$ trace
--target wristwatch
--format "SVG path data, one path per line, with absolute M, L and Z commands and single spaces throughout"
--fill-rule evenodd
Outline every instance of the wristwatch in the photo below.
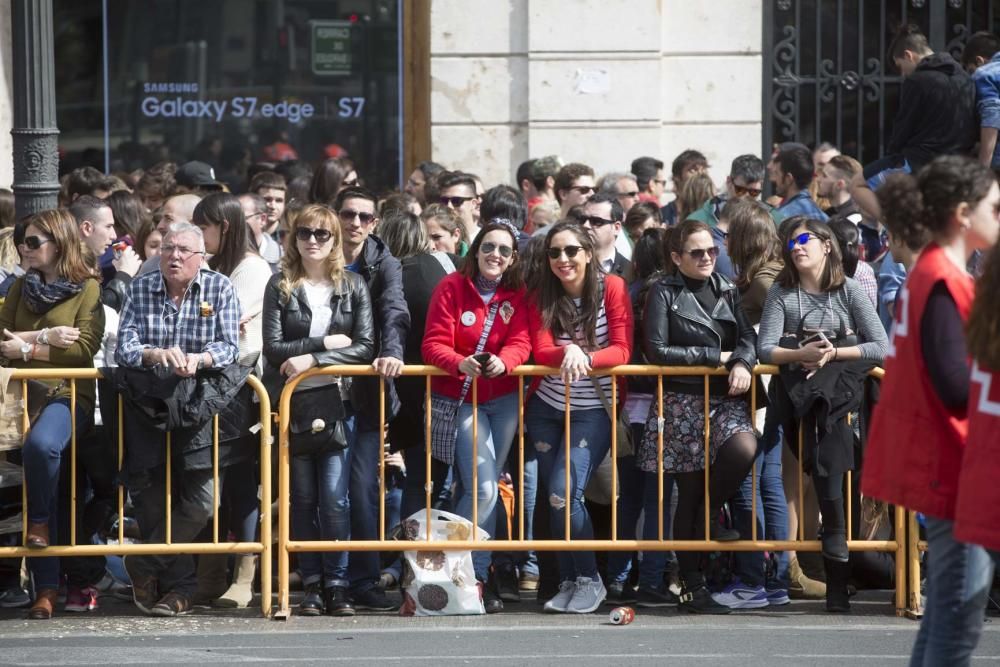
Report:
M 37 338 L 37 343 L 44 345 L 49 345 L 48 335 L 49 329 L 44 327 Z
M 24 343 L 20 348 L 21 355 L 24 362 L 28 362 L 32 349 L 32 345 L 28 343 Z

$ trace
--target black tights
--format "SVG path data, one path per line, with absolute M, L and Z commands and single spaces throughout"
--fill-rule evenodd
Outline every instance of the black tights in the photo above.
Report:
M 709 487 L 711 500 L 709 510 L 710 519 L 714 522 L 723 504 L 736 493 L 749 472 L 756 454 L 757 442 L 753 433 L 739 433 L 732 436 L 722 444 L 710 469 Z M 676 540 L 695 540 L 704 538 L 704 470 L 676 474 L 675 479 L 677 484 L 678 498 L 674 519 L 673 534 Z M 703 580 L 700 569 L 701 552 L 678 551 L 677 558 L 681 575 L 688 587 L 696 587 Z
M 823 532 L 822 539 L 824 556 L 840 561 L 847 561 L 848 555 L 846 540 L 845 504 L 843 495 L 844 477 L 843 472 L 828 476 L 813 475 L 813 480 L 817 495 L 818 503 L 822 516 Z

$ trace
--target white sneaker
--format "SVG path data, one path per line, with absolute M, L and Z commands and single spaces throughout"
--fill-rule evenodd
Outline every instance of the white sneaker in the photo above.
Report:
M 559 584 L 559 591 L 554 597 L 544 604 L 543 611 L 551 613 L 562 613 L 567 612 L 567 607 L 573 597 L 576 590 L 576 583 L 572 581 L 565 581 Z
M 566 612 L 582 614 L 593 612 L 599 608 L 607 595 L 607 591 L 599 576 L 595 579 L 584 577 L 577 577 L 575 591 L 566 608 Z

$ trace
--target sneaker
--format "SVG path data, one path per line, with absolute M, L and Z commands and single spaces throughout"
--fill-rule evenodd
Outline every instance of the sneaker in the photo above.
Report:
M 371 587 L 363 592 L 351 595 L 355 609 L 359 610 L 382 611 L 395 611 L 399 609 L 400 603 L 392 600 L 382 590 L 377 587 Z
M 636 606 L 643 608 L 660 608 L 670 606 L 676 606 L 679 601 L 679 597 L 668 589 L 661 591 L 655 589 L 639 587 L 636 597 Z
M 299 615 L 306 616 L 319 616 L 325 612 L 325 604 L 322 595 L 321 587 L 319 583 L 315 583 L 306 585 L 304 597 L 299 604 Z
M 132 600 L 133 592 L 130 585 L 114 576 L 110 571 L 106 571 L 103 578 L 95 586 L 100 597 L 114 597 L 114 598 L 127 601 Z
M 551 613 L 566 613 L 568 605 L 574 595 L 576 584 L 574 581 L 564 581 L 559 584 L 559 590 L 557 594 L 543 605 L 543 611 Z
M 32 601 L 31 597 L 26 589 L 17 586 L 4 590 L 0 591 L 0 608 L 21 608 L 29 606 Z
M 520 602 L 520 598 L 519 585 L 516 573 L 513 568 L 498 568 L 493 570 L 493 584 L 500 599 L 506 602 Z
M 384 591 L 392 590 L 398 588 L 398 582 L 395 575 L 391 572 L 386 571 L 381 574 L 379 580 L 378 587 Z
M 702 583 L 693 589 L 684 591 L 680 598 L 679 608 L 690 613 L 717 615 L 722 615 L 731 613 L 731 608 L 720 604 L 715 601 L 705 585 Z
M 763 586 L 750 586 L 744 584 L 737 578 L 720 591 L 711 595 L 715 602 L 731 609 L 756 609 L 768 606 L 768 599 Z
M 185 615 L 191 612 L 192 608 L 191 599 L 184 595 L 174 592 L 169 592 L 154 605 L 150 611 L 153 616 L 172 617 Z
M 790 603 L 790 597 L 787 589 L 778 584 L 767 583 L 765 586 L 765 593 L 767 597 L 769 606 L 782 606 Z
M 67 612 L 84 612 L 96 610 L 98 606 L 98 599 L 99 591 L 94 587 L 86 587 L 82 588 L 74 586 L 69 586 L 67 594 L 67 599 L 64 609 Z
M 627 583 L 613 582 L 607 586 L 607 595 L 604 603 L 609 605 L 616 606 L 632 604 L 636 602 L 637 598 L 635 590 Z
M 577 577 L 576 588 L 571 599 L 567 605 L 566 612 L 583 614 L 593 612 L 599 608 L 607 595 L 607 591 L 599 576 L 595 579 L 584 577 Z
M 537 591 L 539 582 L 539 577 L 537 574 L 525 573 L 521 573 L 519 580 L 518 585 L 520 591 Z
M 132 583 L 132 599 L 137 608 L 145 614 L 150 615 L 153 607 L 159 599 L 158 592 L 158 583 L 156 578 L 139 573 L 134 566 L 134 557 L 126 556 L 123 560 L 123 565 Z
M 325 612 L 327 616 L 348 617 L 355 616 L 355 609 L 350 602 L 348 592 L 346 588 L 342 586 L 334 586 L 324 590 L 324 600 Z

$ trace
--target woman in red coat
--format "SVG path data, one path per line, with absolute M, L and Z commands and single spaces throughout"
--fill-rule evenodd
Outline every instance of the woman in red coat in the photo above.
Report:
M 457 482 L 457 513 L 472 521 L 473 515 L 473 460 L 477 461 L 477 524 L 492 536 L 496 534 L 496 508 L 499 490 L 498 483 L 518 426 L 518 380 L 506 372 L 528 360 L 531 348 L 528 326 L 528 313 L 520 271 L 513 267 L 517 260 L 517 231 L 507 220 L 493 219 L 482 228 L 473 242 L 462 270 L 445 276 L 434 292 L 428 309 L 422 353 L 425 362 L 448 371 L 450 375 L 433 377 L 430 386 L 435 399 L 434 420 L 441 422 L 448 420 L 456 409 L 457 439 L 432 439 L 433 457 L 449 465 L 454 463 Z M 492 552 L 479 550 L 473 554 L 475 574 L 482 585 L 484 606 L 488 614 L 502 611 L 503 603 L 487 582 Z M 473 450 L 473 413 L 471 383 L 474 378 L 477 382 L 478 409 L 475 454 Z
M 551 227 L 544 244 L 549 267 L 541 267 L 530 316 L 534 359 L 540 365 L 560 367 L 561 375 L 546 376 L 538 382 L 525 410 L 525 426 L 536 453 L 540 486 L 547 488 L 553 538 L 592 539 L 593 527 L 584 502 L 584 490 L 592 474 L 609 453 L 612 427 L 601 394 L 610 402 L 612 380 L 611 376 L 586 377 L 592 369 L 626 364 L 632 355 L 633 315 L 626 285 L 620 277 L 603 274 L 590 232 L 575 222 L 563 221 Z M 607 596 L 593 552 L 559 552 L 560 592 L 543 606 L 546 612 L 587 613 L 595 611 Z M 570 398 L 570 449 L 567 463 L 565 420 L 567 391 Z M 564 534 L 567 501 L 570 508 L 570 537 Z M 566 465 L 571 469 L 570 489 L 566 489 Z
M 960 543 L 953 533 L 960 467 L 966 442 L 969 377 L 964 331 L 972 303 L 974 284 L 965 267 L 974 251 L 990 247 L 996 240 L 1000 191 L 990 170 L 967 158 L 950 156 L 936 158 L 914 177 L 894 182 L 895 206 L 915 209 L 914 225 L 926 225 L 932 239 L 918 259 L 899 294 L 880 400 L 875 410 L 863 467 L 861 493 L 927 514 L 927 538 L 930 552 L 926 607 L 910 665 L 967 664 L 977 641 L 982 620 L 982 605 L 975 602 L 988 587 L 989 561 L 983 549 Z

